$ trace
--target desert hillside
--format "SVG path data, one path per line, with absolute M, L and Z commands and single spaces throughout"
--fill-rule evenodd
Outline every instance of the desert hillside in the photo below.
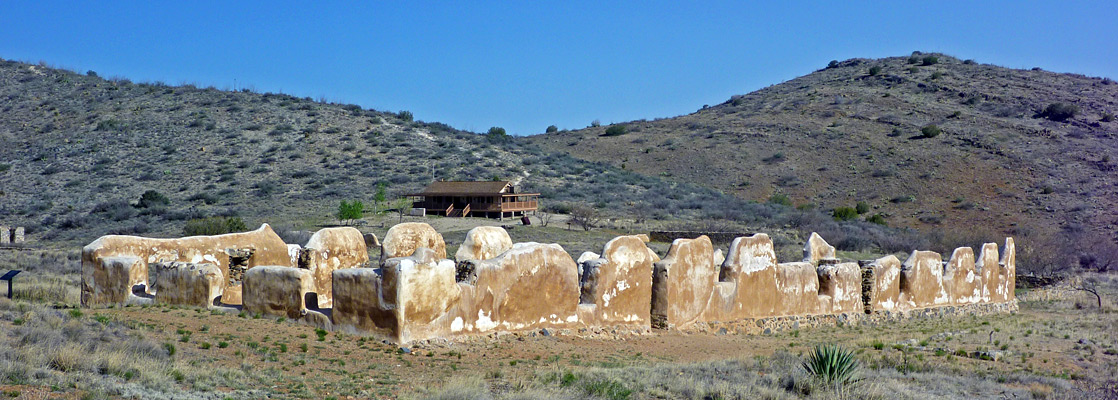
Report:
M 1113 115 L 1118 111 L 1118 85 L 1109 79 L 1039 70 L 1018 70 L 960 60 L 945 55 L 916 53 L 907 57 L 837 61 L 816 72 L 674 118 L 638 121 L 530 136 L 532 143 L 586 160 L 604 162 L 627 171 L 705 185 L 747 200 L 766 201 L 776 195 L 787 196 L 793 204 L 829 210 L 863 203 L 871 209 L 862 218 L 880 214 L 889 225 L 911 227 L 952 242 L 957 237 L 1012 235 L 1024 238 L 1025 256 L 1044 254 L 1047 264 L 1081 263 L 1090 268 L 1107 252 L 1115 253 L 1118 198 L 1118 123 Z M 1058 260 L 1054 254 L 1069 254 L 1069 241 L 1078 254 Z
M 602 163 L 579 160 L 562 153 L 546 152 L 516 137 L 465 132 L 443 124 L 418 121 L 408 112 L 381 112 L 349 104 L 324 103 L 288 95 L 134 82 L 118 77 L 104 79 L 93 71 L 79 73 L 47 66 L 0 60 L 0 199 L 0 224 L 27 227 L 30 242 L 84 244 L 106 233 L 179 236 L 186 221 L 213 216 L 239 216 L 250 228 L 262 222 L 301 229 L 336 221 L 331 217 L 342 200 L 360 200 L 372 211 L 378 184 L 385 184 L 388 201 L 424 187 L 433 180 L 512 180 L 526 190 L 542 192 L 546 207 L 561 208 L 582 204 L 603 210 L 625 210 L 634 199 L 655 200 L 675 217 L 700 216 L 714 208 L 745 208 L 745 203 L 711 189 L 638 174 Z M 753 220 L 769 226 L 778 224 L 767 217 Z M 142 195 L 150 191 L 156 193 L 142 202 Z

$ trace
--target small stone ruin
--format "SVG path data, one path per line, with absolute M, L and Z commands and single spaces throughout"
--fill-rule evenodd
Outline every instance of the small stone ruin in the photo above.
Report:
M 383 241 L 352 228 L 327 228 L 314 233 L 305 246 L 285 244 L 267 224 L 254 231 L 224 235 L 161 239 L 114 235 L 101 237 L 82 250 L 82 305 L 88 307 L 149 301 L 203 307 L 240 307 L 245 311 L 289 318 L 325 328 L 376 336 L 399 343 L 456 336 L 547 329 L 597 330 L 615 328 L 644 333 L 654 328 L 699 331 L 714 329 L 753 333 L 830 324 L 874 323 L 902 318 L 958 313 L 983 314 L 1015 311 L 1015 247 L 1011 237 L 1000 250 L 994 242 L 983 245 L 976 257 L 972 248 L 957 248 L 946 262 L 935 252 L 913 251 L 904 262 L 893 256 L 857 262 L 843 262 L 821 236 L 813 233 L 805 244 L 803 261 L 778 263 L 772 241 L 764 234 L 736 237 L 725 254 L 706 236 L 675 239 L 663 260 L 647 246 L 648 235 L 619 236 L 607 242 L 600 253 L 585 253 L 575 260 L 558 244 L 513 243 L 504 228 L 482 226 L 471 230 L 451 261 L 442 236 L 425 223 L 403 223 L 390 228 Z M 382 259 L 369 261 L 366 245 L 381 246 Z
M 5 245 L 25 243 L 25 227 L 16 227 L 12 228 L 4 225 L 0 225 L 0 245 Z

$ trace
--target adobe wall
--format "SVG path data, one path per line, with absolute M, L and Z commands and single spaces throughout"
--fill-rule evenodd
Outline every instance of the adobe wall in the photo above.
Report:
M 653 264 L 660 261 L 658 256 L 645 245 L 646 241 L 640 236 L 619 236 L 607 242 L 599 258 L 581 262 L 580 291 L 580 311 L 579 316 L 584 325 L 599 325 L 603 326 L 634 325 L 642 327 L 651 326 L 651 302 L 653 286 Z
M 399 343 L 456 336 L 545 329 L 589 329 L 618 328 L 643 333 L 654 327 L 690 330 L 713 329 L 756 332 L 832 324 L 875 323 L 901 318 L 1014 311 L 1015 248 L 1010 237 L 1000 251 L 995 243 L 984 244 L 977 258 L 971 248 L 956 249 L 946 263 L 938 253 L 914 250 L 903 263 L 894 255 L 860 263 L 839 261 L 834 248 L 814 232 L 805 243 L 803 261 L 778 263 L 772 241 L 766 233 L 734 238 L 724 256 L 706 236 L 676 239 L 662 261 L 647 245 L 647 235 L 618 236 L 605 244 L 600 254 L 585 252 L 577 263 L 559 244 L 513 243 L 502 228 L 471 229 L 455 260 L 447 259 L 443 237 L 423 222 L 392 226 L 383 243 L 385 259 L 369 265 L 366 246 L 368 238 L 354 228 L 328 228 L 315 233 L 304 248 L 285 245 L 267 225 L 248 233 L 176 239 L 156 239 L 107 235 L 83 248 L 83 305 L 118 304 L 153 293 L 155 302 L 211 307 L 235 290 L 247 312 L 288 317 L 323 327 L 373 335 Z M 134 285 L 150 283 L 151 289 L 133 295 Z
M 225 282 L 221 302 L 227 304 L 240 304 L 240 270 L 260 265 L 274 265 L 291 266 L 287 245 L 266 223 L 255 231 L 212 236 L 198 236 L 173 239 L 161 239 L 119 235 L 102 236 L 82 249 L 82 306 L 124 303 L 127 299 L 127 294 L 122 299 L 120 293 L 130 294 L 133 286 L 141 284 L 149 286 L 147 264 L 159 262 L 181 262 L 214 264 L 221 270 Z M 111 257 L 136 257 L 140 262 L 132 266 L 127 276 L 105 270 L 104 260 Z M 231 266 L 229 249 L 251 253 L 242 266 Z
M 493 258 L 510 249 L 514 245 L 506 230 L 500 227 L 488 226 L 479 226 L 469 230 L 462 244 L 457 250 L 454 259 L 460 262 L 467 260 L 484 260 Z
M 223 272 L 217 265 L 209 263 L 193 263 L 177 262 L 156 262 L 149 265 L 151 280 L 151 291 L 154 295 L 154 303 L 182 305 L 205 308 L 215 305 L 215 299 L 221 296 L 226 286 Z
M 442 236 L 429 225 L 424 223 L 403 223 L 392 226 L 388 231 L 382 243 L 382 258 L 388 258 L 407 257 L 412 255 L 416 249 L 423 247 L 433 250 L 437 258 L 442 259 L 447 258 L 444 240 Z
M 328 308 L 332 306 L 332 274 L 334 270 L 362 267 L 369 261 L 365 238 L 360 231 L 352 227 L 323 228 L 313 234 L 303 249 L 299 253 L 297 267 L 311 271 L 318 303 L 310 306 L 316 308 Z
M 833 248 L 814 233 L 805 246 L 803 262 L 777 263 L 773 244 L 766 234 L 737 238 L 731 244 L 727 256 L 715 274 L 714 253 L 710 240 L 704 236 L 693 239 L 678 239 L 673 242 L 668 254 L 655 268 L 652 310 L 655 326 L 670 328 L 729 323 L 733 321 L 778 321 L 809 316 L 902 313 L 934 307 L 978 305 L 1012 301 L 1013 242 L 1009 238 L 1000 263 L 995 244 L 986 244 L 977 264 L 972 249 L 958 248 L 945 264 L 938 253 L 915 250 L 903 264 L 893 255 L 865 262 L 863 267 L 857 263 L 837 261 Z M 983 263 L 994 267 L 983 268 Z

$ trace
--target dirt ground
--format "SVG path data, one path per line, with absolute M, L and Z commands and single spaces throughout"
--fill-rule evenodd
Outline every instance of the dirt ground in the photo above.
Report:
M 943 368 L 989 374 L 1024 372 L 1063 378 L 1082 386 L 1106 385 L 1118 368 L 1118 355 L 1115 351 L 1118 320 L 1113 311 L 1090 310 L 1078 299 L 1042 302 L 1023 302 L 1020 313 L 980 318 L 966 317 L 909 321 L 872 327 L 824 328 L 753 336 L 694 334 L 658 330 L 642 335 L 599 333 L 528 332 L 486 336 L 439 343 L 402 347 L 359 336 L 331 332 L 321 335 L 312 327 L 274 318 L 214 313 L 206 310 L 159 306 L 88 310 L 87 317 L 119 321 L 143 331 L 149 339 L 175 344 L 178 357 L 220 367 L 253 370 L 271 378 L 265 384 L 279 395 L 308 398 L 388 398 L 424 396 L 459 376 L 480 376 L 493 387 L 521 388 L 542 373 L 592 368 L 615 368 L 663 363 L 685 363 L 770 356 L 780 348 L 799 355 L 819 343 L 838 343 L 856 350 L 867 365 L 886 364 L 902 357 L 916 368 Z M 975 358 L 974 351 L 999 351 L 997 361 Z

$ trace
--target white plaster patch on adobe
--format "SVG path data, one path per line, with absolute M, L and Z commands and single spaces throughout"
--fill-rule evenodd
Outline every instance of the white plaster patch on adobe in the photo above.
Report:
M 487 331 L 495 328 L 499 325 L 490 319 L 491 313 L 487 314 L 484 310 L 478 310 L 478 318 L 475 325 L 479 331 Z

